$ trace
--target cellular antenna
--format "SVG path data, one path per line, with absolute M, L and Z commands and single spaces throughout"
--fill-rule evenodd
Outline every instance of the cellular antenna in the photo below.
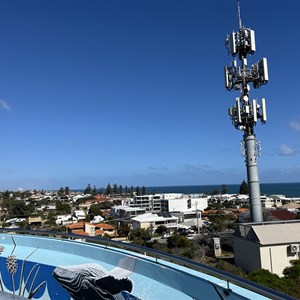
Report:
M 266 102 L 264 97 L 259 105 L 255 98 L 252 102 L 249 98 L 250 88 L 250 82 L 255 89 L 260 87 L 268 82 L 269 78 L 268 74 L 267 59 L 263 58 L 254 64 L 248 65 L 247 58 L 248 55 L 252 55 L 256 52 L 255 35 L 254 30 L 243 27 L 240 15 L 240 1 L 237 0 L 239 24 L 239 31 L 228 34 L 225 42 L 228 52 L 234 59 L 231 65 L 224 68 L 225 82 L 225 88 L 230 91 L 240 90 L 240 96 L 236 98 L 235 104 L 229 108 L 229 114 L 235 128 L 243 131 L 242 151 L 245 161 L 247 173 L 251 219 L 252 222 L 261 222 L 263 221 L 258 171 L 258 158 L 260 155 L 260 144 L 256 138 L 254 132 L 254 128 L 258 120 L 265 124 L 267 120 L 266 109 Z
M 242 27 L 242 23 L 240 11 L 240 1 L 238 0 L 237 1 L 238 14 L 239 28 L 240 30 Z

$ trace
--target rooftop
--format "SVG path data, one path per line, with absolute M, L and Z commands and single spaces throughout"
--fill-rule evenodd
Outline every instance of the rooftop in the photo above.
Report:
M 238 228 L 235 234 L 238 236 L 246 238 L 250 240 L 255 241 L 263 245 L 267 245 L 295 243 L 300 243 L 300 220 L 296 221 L 289 221 L 281 222 L 283 221 L 275 222 L 249 223 L 239 224 Z

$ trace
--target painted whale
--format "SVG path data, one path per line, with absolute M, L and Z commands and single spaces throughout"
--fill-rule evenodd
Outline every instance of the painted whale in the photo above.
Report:
M 133 287 L 133 282 L 127 277 L 120 278 L 117 273 L 122 276 L 132 273 L 132 267 L 134 267 L 135 261 L 128 263 L 129 269 L 124 269 L 124 260 L 120 266 L 109 272 L 101 266 L 94 263 L 77 265 L 75 266 L 64 266 L 56 267 L 53 272 L 54 277 L 63 288 L 67 290 L 71 297 L 76 300 L 87 300 L 91 299 L 96 300 L 100 299 L 111 300 L 140 300 L 140 299 L 131 294 Z

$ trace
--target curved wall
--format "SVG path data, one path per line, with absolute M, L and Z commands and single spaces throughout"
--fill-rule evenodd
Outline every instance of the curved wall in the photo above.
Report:
M 152 300 L 168 298 L 173 300 L 198 299 L 269 299 L 260 295 L 232 284 L 230 284 L 230 293 L 226 295 L 227 283 L 215 277 L 174 264 L 129 251 L 121 250 L 116 248 L 64 239 L 21 235 L 0 234 L 0 245 L 5 246 L 0 258 L 1 280 L 6 291 L 11 291 L 15 290 L 15 294 L 27 296 L 37 290 L 32 299 L 52 299 L 65 300 L 70 299 L 70 294 L 75 299 L 124 299 L 137 299 Z M 14 261 L 10 267 L 10 274 L 7 269 L 7 258 L 15 254 L 17 261 L 17 269 L 12 277 Z

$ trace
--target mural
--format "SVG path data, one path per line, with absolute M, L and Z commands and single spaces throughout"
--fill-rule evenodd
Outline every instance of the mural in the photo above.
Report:
M 26 296 L 27 299 L 31 299 L 41 290 L 45 290 L 46 281 L 41 281 L 38 285 L 36 279 L 39 272 L 39 264 L 35 264 L 31 266 L 30 270 L 25 268 L 25 264 L 27 260 L 37 249 L 33 250 L 20 264 L 14 254 L 16 247 L 15 241 L 12 235 L 12 240 L 14 245 L 13 249 L 10 255 L 6 258 L 5 263 L 5 268 L 3 265 L 3 259 L 0 264 L 1 268 L 0 287 L 1 291 L 10 291 L 14 295 L 18 295 L 24 297 Z M 4 250 L 4 246 L 0 246 L 0 254 L 2 254 Z M 19 265 L 22 265 L 20 270 Z
M 73 299 L 77 300 L 88 299 L 92 299 L 126 300 L 137 300 L 140 299 L 131 294 L 133 287 L 133 282 L 128 277 L 124 278 L 119 278 L 113 275 L 114 271 L 113 269 L 112 273 L 108 272 L 98 264 L 82 264 L 82 265 L 62 267 L 58 267 L 53 271 L 53 275 L 63 288 L 67 290 Z
M 134 282 L 128 277 L 133 273 L 135 268 L 136 258 L 129 256 L 124 257 L 119 261 L 118 266 L 109 271 L 97 263 L 90 263 L 68 266 L 51 266 L 28 261 L 29 257 L 39 249 L 37 248 L 33 251 L 23 260 L 18 260 L 14 254 L 16 248 L 16 244 L 13 236 L 11 236 L 14 246 L 10 254 L 6 257 L 0 257 L 0 290 L 29 299 L 52 300 L 68 300 L 72 299 L 76 300 L 89 299 L 98 300 L 102 299 L 109 300 L 142 300 L 133 294 Z M 0 255 L 4 252 L 4 247 L 0 245 Z

